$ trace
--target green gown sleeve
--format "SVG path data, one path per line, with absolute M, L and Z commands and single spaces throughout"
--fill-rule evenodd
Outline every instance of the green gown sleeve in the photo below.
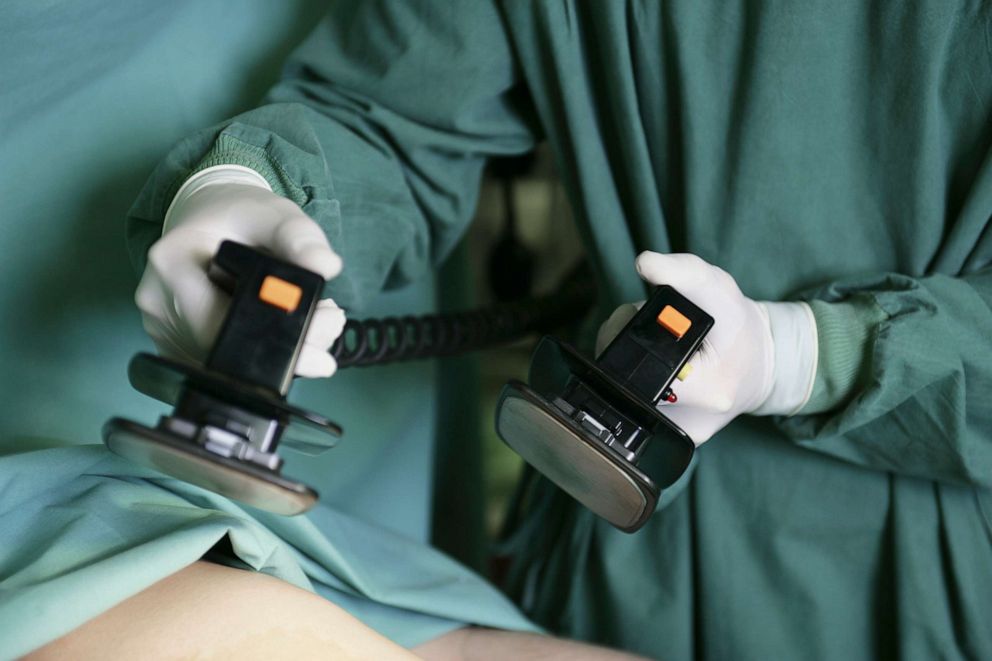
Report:
M 373 2 L 335 3 L 321 24 L 289 59 L 282 81 L 272 89 L 261 106 L 197 134 L 177 145 L 158 167 L 128 215 L 128 240 L 133 266 L 142 271 L 147 250 L 160 234 L 163 216 L 179 184 L 194 171 L 220 163 L 242 164 L 261 172 L 277 192 L 291 198 L 322 226 L 345 265 L 343 274 L 328 284 L 328 294 L 345 308 L 359 307 L 381 289 L 410 281 L 447 256 L 473 214 L 482 169 L 488 156 L 522 153 L 533 148 L 536 139 L 530 103 L 519 81 L 499 11 L 491 3 Z
M 779 425 L 797 444 L 869 467 L 951 483 L 992 486 L 992 334 L 992 241 L 984 240 L 974 246 L 964 272 L 958 277 L 936 274 L 922 277 L 888 274 L 835 282 L 811 294 L 820 338 L 820 364 L 812 401 L 799 416 L 780 420 Z

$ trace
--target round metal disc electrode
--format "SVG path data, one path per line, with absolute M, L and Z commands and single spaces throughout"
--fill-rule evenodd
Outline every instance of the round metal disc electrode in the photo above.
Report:
M 658 410 L 609 373 L 570 346 L 551 337 L 544 337 L 535 350 L 530 369 L 530 386 L 514 379 L 505 386 L 496 407 L 496 431 L 503 441 L 541 473 L 590 510 L 624 532 L 633 532 L 641 528 L 654 511 L 661 491 L 675 482 L 686 470 L 694 453 L 694 445 L 689 437 Z
M 130 460 L 260 509 L 284 515 L 294 515 L 307 511 L 316 501 L 319 495 L 306 485 L 282 477 L 279 472 L 281 461 L 274 453 L 275 446 L 281 442 L 304 451 L 317 452 L 331 447 L 342 431 L 338 425 L 320 415 L 288 404 L 278 393 L 231 378 L 224 374 L 142 352 L 129 363 L 129 377 L 136 390 L 183 410 L 178 404 L 193 392 L 214 402 L 204 418 L 194 416 L 189 419 L 173 414 L 153 428 L 120 418 L 110 419 L 103 428 L 104 442 L 110 450 Z M 243 435 L 234 433 L 246 416 L 255 420 L 262 419 L 268 429 L 275 429 L 270 448 L 252 444 L 252 433 L 245 425 Z M 262 464 L 250 459 L 261 458 Z
M 658 488 L 650 478 L 597 439 L 589 438 L 587 433 L 520 381 L 511 381 L 504 389 L 498 408 L 497 431 L 507 444 L 539 471 L 589 509 L 620 529 L 628 532 L 639 529 L 654 510 L 659 492 Z
M 113 418 L 105 424 L 103 432 L 106 445 L 113 452 L 136 463 L 153 468 L 171 476 L 226 496 L 251 506 L 283 515 L 296 515 L 308 510 L 318 499 L 317 493 L 305 485 L 288 480 L 276 473 L 244 462 L 216 455 L 198 445 L 161 429 L 151 428 L 120 418 Z

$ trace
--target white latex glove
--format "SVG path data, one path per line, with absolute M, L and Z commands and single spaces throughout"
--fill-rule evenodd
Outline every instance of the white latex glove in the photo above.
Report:
M 643 251 L 636 260 L 637 270 L 642 279 L 653 285 L 670 285 L 713 317 L 715 322 L 696 355 L 690 359 L 691 371 L 684 381 L 674 381 L 672 387 L 678 399 L 676 403 L 664 405 L 664 414 L 682 428 L 698 446 L 740 414 L 793 415 L 809 400 L 816 371 L 818 352 L 816 323 L 807 303 L 756 302 L 744 296 L 734 279 L 726 272 L 691 254 L 662 254 Z M 602 351 L 634 315 L 642 303 L 621 305 L 600 328 L 597 340 L 597 354 Z
M 198 172 L 187 180 L 177 193 L 166 215 L 162 236 L 149 251 L 147 265 L 135 295 L 135 300 L 142 313 L 144 327 L 162 354 L 180 360 L 202 364 L 218 334 L 230 303 L 229 297 L 207 277 L 207 268 L 222 241 L 230 239 L 250 246 L 264 247 L 277 257 L 313 271 L 329 280 L 340 272 L 342 264 L 320 227 L 293 202 L 274 193 L 261 175 L 248 168 L 231 165 L 221 165 Z M 337 366 L 328 350 L 344 328 L 345 313 L 329 298 L 318 303 L 295 369 L 297 375 L 308 377 L 326 377 L 334 373 Z

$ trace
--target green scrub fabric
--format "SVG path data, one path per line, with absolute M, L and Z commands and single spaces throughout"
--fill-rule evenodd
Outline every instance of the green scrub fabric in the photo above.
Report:
M 438 366 L 428 363 L 343 372 L 332 381 L 298 383 L 292 393 L 294 401 L 340 421 L 347 433 L 337 448 L 313 459 L 287 451 L 285 474 L 317 487 L 322 503 L 308 516 L 282 520 L 249 510 L 117 459 L 99 445 L 103 421 L 117 414 L 152 426 L 166 407 L 135 392 L 126 381 L 127 362 L 136 350 L 153 351 L 131 297 L 137 282 L 125 245 L 125 216 L 155 165 L 176 141 L 204 126 L 256 105 L 290 52 L 320 20 L 326 3 L 308 0 L 269 2 L 263 0 L 93 3 L 58 0 L 24 0 L 0 4 L 0 414 L 0 660 L 19 656 L 57 637 L 207 553 L 220 562 L 257 569 L 313 589 L 401 644 L 414 645 L 468 622 L 518 629 L 533 628 L 505 598 L 468 571 L 429 548 L 434 444 L 442 430 L 433 393 Z M 435 283 L 429 278 L 379 298 L 369 313 L 434 311 Z
M 343 304 L 358 310 L 383 287 L 414 280 L 447 253 L 470 218 L 485 158 L 527 151 L 540 139 L 550 142 L 602 286 L 601 319 L 618 303 L 645 297 L 632 265 L 639 250 L 692 252 L 730 272 L 752 299 L 805 299 L 874 312 L 817 316 L 875 321 L 850 333 L 865 340 L 857 388 L 829 411 L 786 419 L 741 417 L 699 449 L 692 471 L 665 495 L 661 508 L 639 533 L 625 536 L 541 482 L 534 489 L 508 546 L 517 554 L 509 587 L 528 613 L 556 631 L 667 659 L 763 659 L 992 658 L 992 255 L 992 4 L 964 0 L 831 2 L 479 2 L 361 2 L 341 4 L 297 52 L 263 106 L 191 137 L 168 156 L 133 209 L 129 229 L 133 255 L 139 267 L 175 189 L 190 171 L 225 161 L 253 166 L 321 223 L 346 262 L 345 273 L 329 286 Z

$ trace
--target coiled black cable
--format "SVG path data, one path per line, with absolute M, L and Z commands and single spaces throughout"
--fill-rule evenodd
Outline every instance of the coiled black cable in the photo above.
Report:
M 589 268 L 584 263 L 570 273 L 559 289 L 551 295 L 536 297 L 465 312 L 359 320 L 348 319 L 342 334 L 332 347 L 331 352 L 340 367 L 359 367 L 453 355 L 509 343 L 533 333 L 545 333 L 579 320 L 595 301 L 595 283 Z
M 502 233 L 490 256 L 490 285 L 498 303 L 488 308 L 457 313 L 409 316 L 347 321 L 343 332 L 330 350 L 340 367 L 358 367 L 453 355 L 509 343 L 533 333 L 547 333 L 579 320 L 595 301 L 595 282 L 585 261 L 570 272 L 556 292 L 547 296 L 522 298 L 530 289 L 533 278 L 535 257 L 519 238 L 515 207 L 514 180 L 522 174 L 533 170 L 535 160 L 533 153 L 491 161 L 490 170 L 502 189 L 505 220 Z

